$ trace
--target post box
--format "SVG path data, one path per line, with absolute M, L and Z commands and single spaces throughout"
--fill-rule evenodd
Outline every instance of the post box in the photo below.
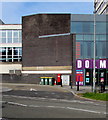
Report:
M 60 84 L 61 82 L 61 74 L 58 74 L 57 77 L 57 84 Z

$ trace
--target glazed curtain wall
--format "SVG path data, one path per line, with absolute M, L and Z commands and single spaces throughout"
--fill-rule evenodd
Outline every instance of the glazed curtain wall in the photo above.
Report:
M 93 49 L 94 41 L 93 43 L 94 37 L 94 23 L 92 22 L 87 22 L 89 21 L 83 22 L 85 21 L 81 22 L 80 21 L 78 22 L 79 21 L 75 22 L 74 21 L 72 22 L 71 23 L 71 33 L 75 33 L 76 35 L 76 59 L 86 59 L 84 58 L 92 59 L 93 57 Z M 108 54 L 107 50 L 108 40 L 107 41 L 108 36 L 106 32 L 107 27 L 106 29 L 107 25 L 108 27 L 108 23 L 104 22 L 96 22 L 96 59 L 107 58 L 108 58 Z

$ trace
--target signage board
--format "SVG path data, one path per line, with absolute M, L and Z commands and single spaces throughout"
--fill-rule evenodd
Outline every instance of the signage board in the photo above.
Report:
M 84 76 L 83 70 L 76 70 L 76 86 L 78 81 L 79 81 L 79 85 L 83 85 L 84 79 L 83 75 Z
M 94 60 L 92 59 L 77 59 L 76 62 L 76 69 L 80 69 L 78 70 L 83 69 L 89 69 L 95 67 L 93 66 Z M 95 68 L 98 69 L 108 69 L 108 59 L 98 59 L 97 61 L 96 59 L 95 66 L 96 64 Z

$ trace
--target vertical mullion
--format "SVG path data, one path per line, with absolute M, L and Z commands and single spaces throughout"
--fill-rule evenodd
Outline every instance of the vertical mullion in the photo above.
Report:
M 7 37 L 8 39 L 7 34 L 7 30 L 5 31 L 6 33 L 6 43 L 8 43 Z
M 18 49 L 18 63 L 19 61 L 19 47 Z
M 18 29 L 18 31 L 18 43 L 20 43 L 20 39 L 19 38 L 20 38 L 19 34 L 20 36 L 19 31 Z
M 14 53 L 13 46 L 12 48 L 12 63 L 13 61 L 13 57 Z
M 12 29 L 12 43 L 14 43 L 13 40 L 13 35 L 14 31 Z
M 6 61 L 8 61 L 8 47 L 6 47 Z

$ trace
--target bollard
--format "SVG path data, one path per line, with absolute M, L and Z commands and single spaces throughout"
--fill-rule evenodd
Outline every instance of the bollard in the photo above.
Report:
M 61 82 L 61 87 L 63 87 L 62 84 L 62 79 Z
M 77 81 L 77 91 L 79 91 L 79 81 Z
M 101 92 L 102 94 L 105 90 L 105 87 L 104 82 L 101 82 Z
M 71 82 L 71 90 L 72 88 L 72 80 Z

